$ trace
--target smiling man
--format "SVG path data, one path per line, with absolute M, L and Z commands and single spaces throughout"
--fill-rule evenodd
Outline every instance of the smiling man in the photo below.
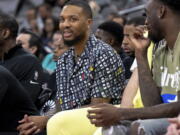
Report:
M 69 51 L 62 56 L 59 60 L 57 66 L 57 82 L 58 92 L 57 94 L 58 100 L 62 101 L 60 105 L 62 110 L 72 109 L 86 105 L 98 103 L 103 102 L 115 103 L 119 102 L 119 95 L 121 91 L 124 87 L 124 71 L 120 57 L 116 54 L 112 48 L 100 41 L 95 38 L 95 36 L 90 34 L 90 30 L 92 22 L 92 13 L 88 3 L 81 1 L 71 1 L 66 4 L 63 9 L 60 15 L 60 28 L 65 45 L 71 47 Z
M 95 38 L 95 36 L 90 34 L 90 32 L 92 21 L 92 12 L 87 2 L 80 0 L 73 0 L 66 3 L 62 10 L 60 14 L 60 21 L 59 25 L 65 45 L 71 48 L 59 58 L 57 65 L 56 77 L 57 87 L 57 93 L 55 102 L 56 104 L 56 112 L 61 111 L 77 108 L 84 106 L 88 106 L 99 103 L 109 103 L 116 104 L 120 102 L 120 96 L 121 92 L 124 88 L 125 79 L 124 72 L 124 68 L 121 60 L 118 54 L 108 45 Z M 29 119 L 36 119 L 36 123 L 34 121 L 35 125 L 38 120 L 44 121 L 42 126 L 42 121 L 40 126 L 38 124 L 34 131 L 38 131 L 37 128 L 41 129 L 45 127 L 48 117 L 29 117 Z M 24 124 L 25 118 L 22 123 L 18 128 L 21 132 L 22 135 L 28 132 L 26 129 L 28 122 Z
M 170 117 L 174 117 L 178 115 L 180 111 L 180 103 L 179 99 L 180 93 L 180 84 L 179 82 L 180 78 L 179 74 L 180 64 L 179 62 L 180 54 L 180 0 L 149 0 L 145 8 L 146 13 L 147 17 L 146 19 L 146 23 L 149 33 L 149 37 L 154 43 L 158 43 L 162 40 L 165 39 L 167 43 L 165 43 L 156 50 L 153 59 L 153 68 L 151 72 L 148 64 L 147 55 L 147 50 L 150 44 L 150 40 L 143 37 L 144 29 L 140 28 L 136 28 L 136 29 L 130 37 L 129 35 L 129 40 L 132 41 L 132 44 L 135 49 L 135 54 L 137 61 L 138 65 L 138 69 L 139 83 L 142 100 L 145 108 L 139 109 L 128 109 L 118 108 L 108 104 L 102 104 L 94 107 L 93 110 L 89 110 L 88 116 L 92 124 L 99 126 L 107 127 L 113 125 L 110 130 L 103 129 L 103 135 L 115 135 L 119 134 L 124 135 L 129 134 L 131 124 L 133 135 L 137 134 L 154 135 L 161 135 L 166 133 L 166 130 L 169 123 L 166 118 Z M 139 119 L 149 119 L 136 121 L 132 125 L 132 121 L 123 121 L 126 120 L 136 120 Z M 142 131 L 141 133 L 138 131 Z

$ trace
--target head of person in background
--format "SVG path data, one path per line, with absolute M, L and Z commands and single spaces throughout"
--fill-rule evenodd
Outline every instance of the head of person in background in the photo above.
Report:
M 26 12 L 26 20 L 27 24 L 25 25 L 28 25 L 24 27 L 27 27 L 33 31 L 31 32 L 33 32 L 39 35 L 41 33 L 40 30 L 39 25 L 38 27 L 37 16 L 38 18 L 37 8 L 33 7 L 34 8 L 29 8 Z
M 54 52 L 54 53 L 53 57 L 54 61 L 58 61 L 58 59 L 62 54 L 68 50 L 68 48 L 64 43 L 62 37 L 62 35 L 60 31 L 58 31 L 54 33 L 53 38 Z
M 16 39 L 16 43 L 22 45 L 23 48 L 30 53 L 38 57 L 39 59 L 41 56 L 42 46 L 42 42 L 39 36 L 34 33 L 31 31 L 26 29 L 22 29 L 20 32 L 20 33 Z
M 136 17 L 132 18 L 127 22 L 127 23 L 124 28 L 124 39 L 122 45 L 122 47 L 124 51 L 127 55 L 135 57 L 134 56 L 134 51 L 135 51 L 131 44 L 132 44 L 128 37 L 131 35 L 135 28 L 136 27 L 142 25 L 146 24 L 145 23 L 145 17 L 141 16 Z
M 38 12 L 43 21 L 45 21 L 46 18 L 51 17 L 52 17 L 52 9 L 51 5 L 47 4 L 48 3 L 44 3 L 40 5 L 38 9 Z
M 63 6 L 66 5 L 64 4 L 70 0 L 57 0 L 57 3 L 60 8 L 63 8 Z
M 54 32 L 57 32 L 55 31 L 59 30 L 59 23 L 58 19 L 57 19 L 53 17 L 49 17 L 45 19 L 45 22 L 41 37 L 43 41 L 43 45 L 48 46 L 53 49 L 54 48 L 52 44 L 52 39 Z
M 36 21 L 37 17 L 37 9 L 35 8 L 31 8 L 27 10 L 26 13 L 26 18 L 29 24 L 30 21 L 35 19 Z
M 119 54 L 121 50 L 121 46 L 123 39 L 124 35 L 123 34 L 123 26 L 122 26 L 119 24 L 115 22 L 111 21 L 106 21 L 108 22 L 105 22 L 99 25 L 97 29 L 95 34 L 97 38 L 105 42 L 113 47 L 117 52 Z
M 11 16 L 5 13 L 1 12 L 0 13 L 0 49 L 1 55 L 0 57 L 3 57 L 4 53 L 6 53 L 12 48 L 16 46 L 15 41 L 17 36 L 18 30 L 18 24 L 16 20 Z
M 120 25 L 125 26 L 127 22 L 126 17 L 121 15 L 116 14 L 115 13 L 112 19 L 112 21 L 113 21 L 120 24 Z

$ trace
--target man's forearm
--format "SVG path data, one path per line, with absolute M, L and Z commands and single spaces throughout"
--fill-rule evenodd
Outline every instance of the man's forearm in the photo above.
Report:
M 135 109 L 129 109 L 119 108 L 119 121 L 122 120 L 129 120 L 146 119 L 161 118 L 165 118 L 174 117 L 178 115 L 180 111 L 180 102 L 176 102 L 174 103 L 166 104 L 162 104 L 150 107 Z
M 160 91 L 153 79 L 152 76 L 149 66 L 147 58 L 147 54 L 146 52 L 142 53 L 136 52 L 136 56 L 138 67 L 139 84 L 141 93 L 141 95 L 144 106 L 151 106 L 159 104 L 163 103 L 162 102 L 160 94 Z

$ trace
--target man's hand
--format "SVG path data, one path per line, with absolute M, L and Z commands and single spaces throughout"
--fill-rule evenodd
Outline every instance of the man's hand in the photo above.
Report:
M 25 115 L 23 119 L 20 122 L 19 120 L 20 125 L 17 128 L 18 131 L 20 131 L 19 135 L 27 135 L 36 134 L 43 130 L 46 126 L 48 118 L 44 116 L 29 116 Z
M 167 131 L 166 135 L 180 135 L 180 115 L 176 118 L 172 118 L 168 120 L 170 123 L 171 123 L 167 129 Z
M 140 27 L 136 27 L 130 36 L 128 37 L 131 42 L 133 47 L 134 47 L 136 53 L 142 52 L 143 53 L 147 53 L 147 50 L 150 44 L 150 40 L 148 38 L 144 37 L 145 31 L 145 27 L 143 26 L 138 26 Z
M 92 124 L 96 124 L 94 125 L 98 127 L 100 126 L 107 127 L 118 123 L 120 119 L 118 108 L 110 104 L 103 103 L 105 104 L 100 104 L 92 107 L 92 109 L 88 110 L 88 114 L 87 116 L 90 120 Z

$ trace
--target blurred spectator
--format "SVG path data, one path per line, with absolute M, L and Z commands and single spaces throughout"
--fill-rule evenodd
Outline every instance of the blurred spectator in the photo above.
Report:
M 50 5 L 46 3 L 42 3 L 42 4 L 38 6 L 38 10 L 39 20 L 41 21 L 37 22 L 40 24 L 38 24 L 41 31 L 45 26 L 43 25 L 45 25 L 45 21 L 47 18 L 51 18 L 53 16 L 52 13 L 52 9 L 51 5 Z
M 28 10 L 27 10 L 26 14 L 26 18 L 29 23 L 32 19 L 33 20 L 37 18 L 37 12 L 36 8 L 32 8 Z
M 20 32 L 20 33 L 16 39 L 16 43 L 22 45 L 23 48 L 30 53 L 34 55 L 41 60 L 43 56 L 42 55 L 42 42 L 39 36 L 29 30 L 25 29 L 22 29 Z
M 54 48 L 54 53 L 53 57 L 54 61 L 56 61 L 57 62 L 59 58 L 64 52 L 68 50 L 68 47 L 65 45 L 64 45 L 62 37 L 62 35 L 59 31 L 54 34 L 53 42 L 54 46 L 55 50 Z M 61 35 L 61 38 L 58 38 L 58 35 L 60 37 Z
M 53 50 L 54 48 L 52 42 L 53 35 L 58 29 L 59 31 L 59 24 L 58 20 L 52 17 L 49 17 L 45 19 L 45 23 L 42 33 L 41 38 L 43 42 L 43 48 L 44 46 L 48 47 Z
M 32 20 L 30 20 L 29 25 L 29 29 L 30 27 L 31 31 L 38 35 L 42 34 L 41 33 L 40 26 L 38 26 L 39 22 L 38 24 L 38 20 L 34 19 Z
M 52 8 L 49 4 L 45 3 L 44 3 L 40 5 L 38 9 L 38 12 L 43 21 L 44 22 L 48 17 L 52 17 Z
M 19 20 L 20 26 L 19 30 L 20 29 L 24 29 L 22 28 L 31 29 L 31 31 L 39 35 L 41 33 L 40 28 L 42 27 L 41 25 L 41 21 L 39 17 L 38 16 L 37 10 L 34 6 L 34 8 L 30 8 L 26 11 L 26 15 L 23 20 L 23 17 L 22 20 Z
M 62 36 L 60 32 L 58 30 L 55 34 L 54 32 L 53 39 L 52 45 L 54 46 L 54 53 L 51 53 L 47 55 L 44 59 L 42 63 L 42 67 L 47 70 L 50 74 L 53 73 L 56 68 L 56 61 L 58 60 L 59 56 L 61 56 L 64 52 L 64 51 L 68 50 L 67 49 L 66 45 L 65 47 L 62 40 Z

